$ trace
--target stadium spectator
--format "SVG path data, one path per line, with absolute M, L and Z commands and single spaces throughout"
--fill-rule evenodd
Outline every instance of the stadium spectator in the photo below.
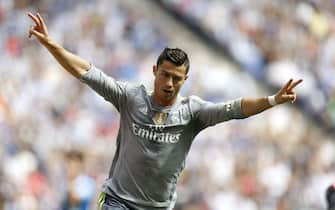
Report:
M 84 169 L 85 163 L 84 157 L 82 153 L 78 151 L 70 151 L 66 154 L 67 190 L 67 191 L 63 200 L 61 210 L 89 210 L 91 206 L 90 205 L 95 195 L 95 181 L 91 177 L 86 174 Z
M 326 191 L 326 196 L 327 206 L 327 210 L 334 210 L 335 208 L 335 184 L 333 184 L 329 186 Z

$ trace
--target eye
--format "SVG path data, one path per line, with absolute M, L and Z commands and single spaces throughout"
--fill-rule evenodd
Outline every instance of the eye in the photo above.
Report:
M 182 79 L 182 77 L 175 76 L 174 78 L 173 76 L 173 81 L 176 83 L 181 81 Z
M 169 73 L 165 72 L 161 72 L 161 75 L 164 77 L 169 77 Z

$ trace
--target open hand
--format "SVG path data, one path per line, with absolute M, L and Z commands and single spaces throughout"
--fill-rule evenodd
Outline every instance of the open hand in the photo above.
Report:
M 296 80 L 298 81 L 293 81 L 293 79 L 291 79 L 276 93 L 275 98 L 276 103 L 280 104 L 289 101 L 292 103 L 296 100 L 296 93 L 294 92 L 294 88 L 303 81 L 302 79 Z
M 43 43 L 47 40 L 48 36 L 48 33 L 46 25 L 43 19 L 39 13 L 38 13 L 35 15 L 29 12 L 28 15 L 34 22 L 35 24 L 35 26 L 32 26 L 29 31 L 29 37 L 30 39 L 33 34 L 41 43 Z

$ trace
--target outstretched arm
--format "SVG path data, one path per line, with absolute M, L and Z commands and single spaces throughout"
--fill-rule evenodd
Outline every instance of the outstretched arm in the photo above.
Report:
M 76 55 L 73 54 L 66 50 L 55 42 L 48 36 L 48 32 L 47 27 L 43 19 L 39 13 L 35 15 L 28 13 L 28 16 L 34 21 L 35 25 L 30 28 L 29 33 L 29 38 L 34 35 L 40 43 L 47 48 L 47 49 L 64 68 L 70 73 L 77 78 L 79 78 L 88 71 L 90 67 L 90 63 Z
M 296 86 L 302 82 L 302 80 L 293 81 L 293 79 L 291 79 L 273 96 L 253 99 L 247 98 L 242 99 L 242 111 L 245 116 L 251 116 L 259 113 L 274 106 L 276 104 L 281 104 L 290 101 L 293 103 L 296 99 L 296 93 L 293 91 Z

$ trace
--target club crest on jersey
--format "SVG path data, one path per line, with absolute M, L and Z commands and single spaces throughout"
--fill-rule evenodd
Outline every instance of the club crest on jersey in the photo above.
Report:
M 163 112 L 156 112 L 155 114 L 154 112 L 153 120 L 156 125 L 162 125 L 166 124 L 168 114 Z

